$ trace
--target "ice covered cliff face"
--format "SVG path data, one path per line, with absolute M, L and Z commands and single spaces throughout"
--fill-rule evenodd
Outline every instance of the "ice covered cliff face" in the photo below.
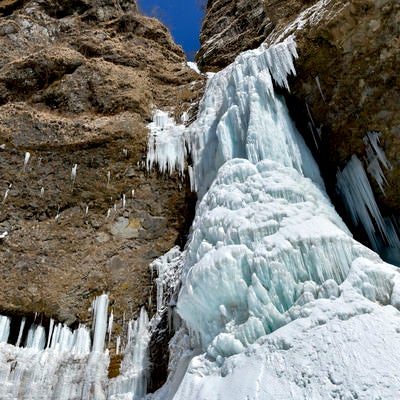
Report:
M 396 399 L 400 392 L 400 380 L 393 380 L 399 360 L 400 276 L 395 267 L 383 263 L 375 253 L 354 241 L 324 193 L 317 168 L 288 115 L 282 100 L 274 94 L 272 80 L 286 87 L 286 74 L 293 70 L 292 58 L 295 54 L 295 44 L 291 40 L 269 49 L 262 48 L 241 54 L 232 65 L 219 73 L 209 82 L 199 115 L 189 134 L 196 187 L 200 197 L 190 239 L 185 251 L 182 283 L 177 308 L 190 333 L 179 331 L 173 345 L 185 361 L 179 362 L 173 354 L 169 381 L 155 397 L 165 399 L 297 399 Z M 193 358 L 188 366 L 190 349 L 202 354 Z

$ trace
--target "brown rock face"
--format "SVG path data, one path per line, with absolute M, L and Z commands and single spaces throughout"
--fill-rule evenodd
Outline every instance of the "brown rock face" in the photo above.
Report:
M 90 320 L 88 309 L 94 296 L 105 291 L 109 292 L 115 315 L 115 333 L 120 333 L 123 313 L 128 319 L 136 315 L 141 305 L 147 305 L 153 291 L 148 269 L 149 263 L 177 243 L 182 243 L 189 224 L 193 201 L 184 178 L 177 176 L 168 177 L 146 172 L 147 132 L 146 125 L 152 117 L 152 108 L 174 109 L 176 116 L 188 109 L 198 95 L 196 88 L 202 86 L 201 77 L 187 67 L 182 49 L 174 44 L 167 29 L 158 21 L 138 14 L 135 1 L 42 0 L 38 1 L 0 1 L 0 222 L 0 236 L 5 230 L 9 234 L 0 241 L 0 313 L 28 316 L 36 312 L 71 324 Z
M 203 22 L 200 37 L 201 47 L 195 58 L 200 68 L 209 71 L 218 70 L 230 64 L 241 51 L 256 47 L 263 42 L 266 36 L 272 30 L 273 25 L 270 19 L 266 14 L 262 1 L 253 2 L 246 0 L 231 1 L 229 0 L 210 0 L 207 4 L 206 13 Z
M 288 105 L 301 131 L 308 137 L 310 146 L 319 162 L 330 193 L 335 197 L 336 171 L 342 169 L 355 153 L 361 161 L 365 159 L 366 149 L 363 139 L 369 131 L 381 132 L 381 145 L 391 165 L 391 169 L 384 170 L 387 181 L 384 195 L 374 180 L 369 176 L 378 204 L 384 216 L 393 216 L 398 222 L 400 207 L 400 189 L 399 185 L 400 165 L 399 152 L 400 114 L 399 110 L 400 92 L 399 68 L 400 6 L 396 0 L 367 1 L 351 0 L 317 2 L 311 1 L 290 0 L 281 2 L 254 2 L 237 0 L 230 2 L 209 1 L 206 18 L 203 24 L 202 45 L 198 58 L 204 69 L 212 69 L 234 59 L 238 52 L 253 46 L 243 39 L 241 47 L 230 46 L 239 36 L 232 30 L 224 27 L 245 26 L 243 35 L 261 39 L 254 31 L 262 32 L 267 43 L 271 44 L 293 34 L 297 42 L 299 57 L 295 63 L 297 75 L 290 80 L 291 94 L 287 95 Z M 230 18 L 229 24 L 221 25 L 217 24 L 224 14 Z M 240 5 L 245 14 L 231 12 Z M 262 27 L 259 18 L 261 7 L 264 14 Z M 316 138 L 317 147 L 310 132 L 310 125 Z M 218 2 L 221 8 L 214 7 Z M 224 48 L 229 49 L 222 55 Z
M 290 20 L 291 17 L 306 8 L 313 1 L 301 0 L 281 1 L 269 0 L 260 1 L 240 0 L 229 1 L 225 0 L 209 0 L 207 4 L 206 13 L 203 20 L 200 38 L 201 47 L 196 56 L 196 60 L 200 68 L 207 71 L 216 71 L 230 64 L 240 52 L 258 47 L 275 28 Z

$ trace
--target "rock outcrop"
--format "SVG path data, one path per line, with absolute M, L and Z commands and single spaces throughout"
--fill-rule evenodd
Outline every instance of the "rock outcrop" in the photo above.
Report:
M 201 77 L 187 66 L 183 50 L 174 43 L 168 30 L 157 20 L 140 15 L 135 1 L 44 0 L 32 1 L 0 1 L 0 193 L 0 271 L 2 279 L 0 298 L 0 313 L 11 315 L 31 315 L 37 313 L 71 324 L 90 320 L 89 306 L 94 297 L 104 291 L 109 292 L 114 311 L 114 332 L 120 334 L 123 314 L 128 318 L 136 316 L 141 305 L 148 304 L 153 292 L 148 266 L 152 260 L 183 241 L 190 222 L 193 199 L 185 179 L 176 175 L 168 177 L 146 171 L 147 123 L 151 120 L 154 107 L 174 111 L 178 119 L 183 111 L 194 112 L 193 104 L 202 85 Z
M 200 68 L 214 71 L 223 68 L 232 62 L 238 53 L 245 50 L 256 47 L 263 42 L 267 34 L 271 32 L 273 24 L 266 13 L 262 2 L 252 2 L 245 0 L 232 1 L 222 0 L 209 0 L 207 3 L 206 13 L 203 21 L 200 39 L 201 47 L 195 58 Z
M 383 193 L 370 174 L 369 179 L 382 214 L 398 224 L 400 212 L 399 161 L 400 101 L 398 63 L 400 5 L 395 0 L 367 1 L 352 0 L 330 1 L 308 1 L 290 0 L 281 2 L 263 1 L 252 2 L 243 0 L 228 2 L 218 1 L 209 1 L 202 31 L 202 47 L 197 56 L 198 61 L 204 70 L 214 70 L 227 64 L 243 49 L 252 47 L 261 41 L 260 34 L 268 45 L 279 41 L 290 35 L 295 35 L 299 56 L 295 64 L 297 75 L 290 80 L 290 95 L 286 95 L 289 107 L 299 127 L 307 139 L 320 165 L 330 194 L 336 198 L 336 175 L 355 154 L 361 160 L 365 160 L 367 148 L 363 140 L 368 132 L 380 132 L 380 145 L 390 164 L 389 170 L 382 166 L 387 181 Z M 364 233 L 358 231 L 358 238 L 365 242 Z M 220 22 L 226 15 L 225 24 Z M 366 171 L 368 164 L 363 161 Z M 235 30 L 239 26 L 243 29 Z

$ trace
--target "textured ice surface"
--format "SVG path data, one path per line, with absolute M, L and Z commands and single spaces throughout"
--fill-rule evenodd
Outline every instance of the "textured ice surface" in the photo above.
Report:
M 73 331 L 62 323 L 56 324 L 51 320 L 47 334 L 44 327 L 39 324 L 32 324 L 23 343 L 21 339 L 26 321 L 25 317 L 21 321 L 21 325 L 16 345 L 6 344 L 10 330 L 10 317 L 0 316 L 0 396 L 1 400 L 14 400 L 18 399 L 29 400 L 109 400 L 125 399 L 133 400 L 142 399 L 146 393 L 148 360 L 147 356 L 147 347 L 150 338 L 148 328 L 148 316 L 143 308 L 137 321 L 129 321 L 128 326 L 127 343 L 123 350 L 123 358 L 120 376 L 114 379 L 107 379 L 109 359 L 108 350 L 104 351 L 106 332 L 112 318 L 107 319 L 108 313 L 108 295 L 104 294 L 93 301 L 94 325 L 92 335 L 89 329 L 83 326 Z M 93 336 L 93 344 L 90 343 Z M 19 347 L 22 343 L 25 347 Z
M 397 400 L 400 396 L 400 382 L 398 367 L 400 345 L 399 312 L 391 306 L 381 306 L 370 302 L 354 293 L 347 293 L 348 301 L 342 298 L 334 300 L 322 299 L 313 301 L 303 313 L 309 314 L 264 337 L 240 354 L 227 358 L 221 368 L 201 355 L 193 359 L 181 384 L 174 398 L 182 400 L 192 398 L 199 400 L 217 399 L 230 400 L 318 400 L 349 399 L 368 400 L 372 399 Z
M 123 353 L 123 359 L 119 376 L 111 380 L 108 389 L 108 395 L 107 399 L 112 400 L 123 400 L 121 399 L 131 400 L 142 399 L 146 394 L 148 375 L 147 377 L 148 359 L 148 345 L 150 338 L 148 327 L 149 322 L 147 312 L 142 308 L 138 319 L 129 323 L 127 344 Z
M 287 86 L 287 74 L 294 73 L 293 58 L 297 56 L 295 43 L 290 37 L 286 42 L 269 49 L 263 47 L 243 53 L 237 57 L 235 62 L 222 71 L 216 74 L 209 80 L 205 94 L 201 102 L 197 120 L 190 127 L 187 136 L 193 162 L 194 174 L 194 185 L 200 198 L 205 194 L 215 177 L 219 168 L 227 161 L 234 158 L 245 158 L 254 163 L 266 159 L 273 160 L 285 166 L 294 168 L 322 184 L 317 167 L 302 139 L 289 116 L 284 101 L 274 93 L 273 80 L 282 86 Z
M 22 341 L 22 333 L 27 320 L 22 318 L 17 341 L 15 346 L 6 343 L 7 339 L 6 334 L 7 329 L 3 321 L 10 321 L 9 317 L 0 317 L 0 334 L 3 340 L 0 344 L 0 396 L 2 400 L 24 399 L 39 400 L 44 399 L 67 400 L 77 400 L 88 399 L 101 400 L 106 398 L 104 390 L 107 379 L 107 369 L 109 361 L 108 352 L 103 352 L 104 342 L 104 332 L 107 322 L 107 313 L 108 295 L 103 295 L 96 299 L 95 317 L 96 321 L 94 333 L 95 341 L 91 352 L 91 337 L 89 328 L 81 326 L 74 331 L 61 323 L 56 324 L 51 320 L 48 332 L 39 324 L 32 324 L 23 344 Z M 19 347 L 22 343 L 25 347 Z
M 325 195 L 316 166 L 289 118 L 283 101 L 274 94 L 271 73 L 285 87 L 285 77 L 270 71 L 269 57 L 281 59 L 279 71 L 292 71 L 293 43 L 289 41 L 269 50 L 262 48 L 244 53 L 230 66 L 213 77 L 208 84 L 196 122 L 191 127 L 189 136 L 195 186 L 200 197 L 189 242 L 184 253 L 183 278 L 177 308 L 185 323 L 171 342 L 170 374 L 166 385 L 150 398 L 167 400 L 244 399 L 304 400 L 325 399 L 399 399 L 400 381 L 398 373 L 400 342 L 400 275 L 395 267 L 382 262 L 376 254 L 353 239 Z
M 148 149 L 146 165 L 148 170 L 150 170 L 156 165 L 158 165 L 159 171 L 163 173 L 167 172 L 171 174 L 176 170 L 181 174 L 183 173 L 186 154 L 186 150 L 184 134 L 185 129 L 185 125 L 176 125 L 174 120 L 167 114 L 169 113 L 159 110 L 155 110 L 153 117 L 153 122 L 149 124 L 150 133 L 148 141 Z
M 199 334 L 201 347 L 212 357 L 227 356 L 238 353 L 262 336 L 275 330 L 298 316 L 296 310 L 304 303 L 315 297 L 322 296 L 328 286 L 341 284 L 347 275 L 353 260 L 359 256 L 371 254 L 369 250 L 357 244 L 349 235 L 343 223 L 319 188 L 293 168 L 283 166 L 273 161 L 261 161 L 255 165 L 246 160 L 234 159 L 224 164 L 210 189 L 199 204 L 193 226 L 193 232 L 187 251 L 185 269 L 186 273 L 178 303 L 178 311 L 190 328 Z M 312 290 L 305 290 L 311 286 Z

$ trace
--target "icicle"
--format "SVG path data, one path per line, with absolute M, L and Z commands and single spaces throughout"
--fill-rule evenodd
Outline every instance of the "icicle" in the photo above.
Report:
M 111 311 L 108 322 L 108 326 L 107 330 L 108 334 L 108 343 L 109 345 L 111 341 L 111 337 L 113 325 L 113 311 Z
M 44 187 L 41 187 L 40 192 L 40 197 L 43 198 L 44 198 Z
M 391 166 L 385 155 L 384 151 L 380 148 L 379 143 L 381 136 L 379 132 L 372 131 L 367 133 L 363 140 L 366 147 L 366 154 L 367 170 L 370 175 L 374 178 L 383 194 L 385 194 L 384 188 L 384 184 L 387 184 L 387 181 L 383 172 L 380 163 L 387 169 L 391 169 Z
M 48 334 L 47 340 L 46 349 L 49 348 L 51 342 L 51 338 L 53 334 L 54 326 L 54 321 L 51 317 L 50 322 Z
M 71 175 L 71 179 L 73 186 L 75 183 L 77 171 L 77 164 L 74 164 L 73 168 L 72 166 Z
M 126 207 L 126 198 L 125 194 L 122 194 L 122 209 L 125 209 Z
M 9 337 L 11 320 L 10 317 L 4 316 L 0 316 L 0 343 L 7 343 L 8 337 Z
M 79 328 L 78 329 L 74 331 L 74 337 L 73 346 L 71 350 L 72 354 L 88 354 L 90 351 L 91 343 L 89 330 L 84 326 L 79 326 Z
M 104 348 L 105 338 L 106 333 L 107 329 L 107 318 L 108 298 L 108 294 L 104 294 L 96 298 L 96 299 L 92 304 L 93 314 L 94 320 L 93 339 L 92 352 L 102 352 Z
M 24 316 L 21 320 L 21 322 L 18 335 L 17 341 L 15 345 L 16 347 L 20 347 L 22 339 L 23 332 L 25 327 L 26 319 Z
M 24 162 L 22 170 L 24 173 L 25 171 L 30 158 L 30 154 L 31 153 L 27 152 L 25 154 Z
M 12 184 L 10 184 L 8 188 L 7 188 L 3 197 L 2 204 L 3 205 L 4 205 L 6 201 L 10 190 L 12 186 Z
M 57 221 L 59 219 L 60 215 L 60 206 L 58 206 L 57 211 L 57 213 L 55 217 L 55 221 Z
M 121 338 L 120 336 L 117 336 L 116 341 L 116 355 L 119 355 L 120 354 Z
M 322 99 L 323 99 L 323 102 L 326 103 L 325 98 L 323 94 L 319 78 L 318 74 L 315 78 L 316 83 Z
M 380 235 L 393 247 L 398 247 L 398 239 L 395 241 L 387 231 L 386 226 L 381 214 L 362 164 L 355 154 L 346 165 L 343 171 L 337 173 L 337 187 L 342 196 L 347 209 L 352 220 L 355 226 L 362 224 L 374 249 L 377 251 L 380 249 L 380 245 L 374 224 L 375 223 Z
M 195 186 L 194 175 L 192 166 L 189 165 L 188 168 L 188 172 L 190 184 L 190 188 L 193 193 L 196 189 Z
M 110 171 L 107 171 L 107 185 L 108 187 L 110 183 L 110 179 L 111 175 Z
M 34 325 L 33 323 L 28 332 L 28 334 L 26 342 L 26 347 L 29 348 L 36 350 L 43 350 L 45 347 L 46 343 L 46 339 L 45 330 L 43 326 L 35 324 Z

